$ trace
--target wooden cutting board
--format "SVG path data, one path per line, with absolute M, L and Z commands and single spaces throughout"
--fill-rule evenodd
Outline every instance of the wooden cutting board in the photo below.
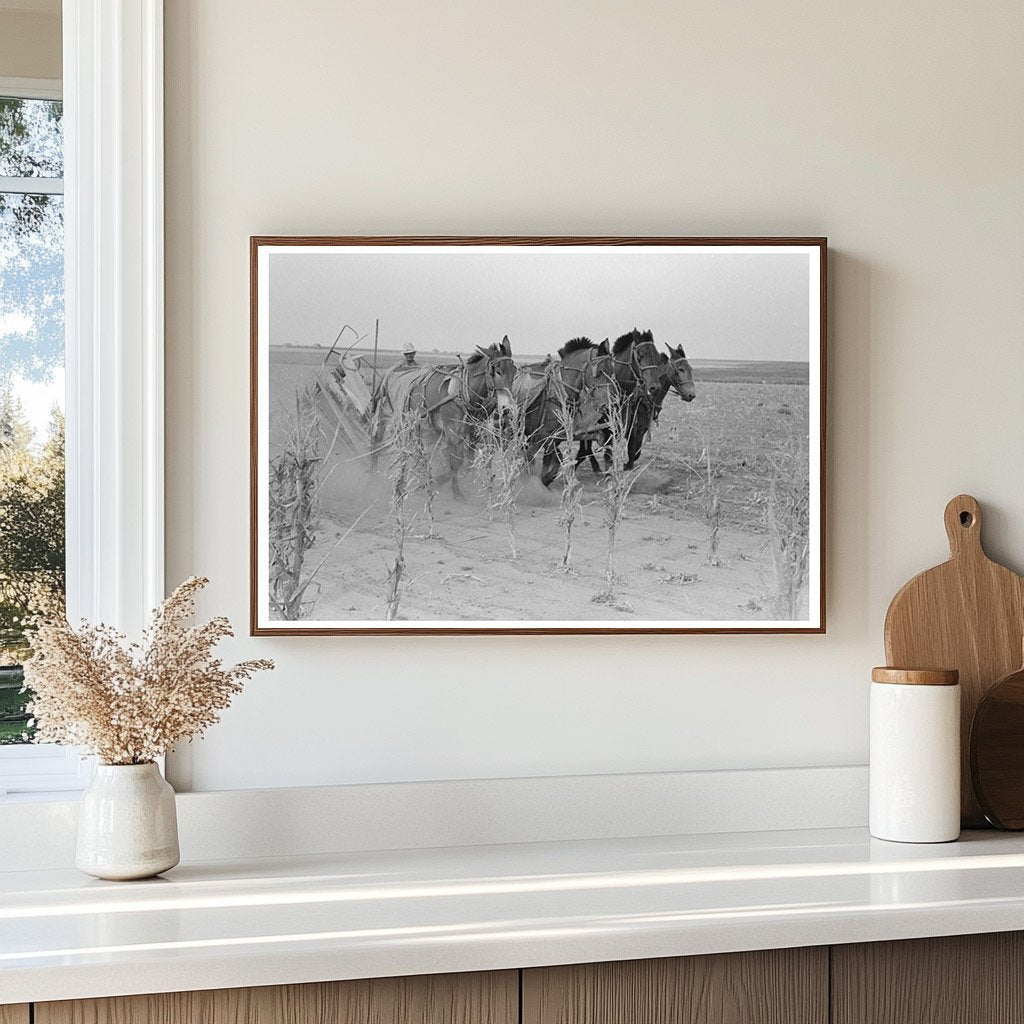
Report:
M 977 705 L 991 685 L 1020 666 L 1021 639 L 1024 634 L 1024 578 L 986 557 L 981 541 L 982 513 L 978 502 L 969 495 L 958 495 L 945 506 L 944 521 L 950 549 L 950 560 L 914 576 L 892 599 L 885 620 L 885 651 L 888 665 L 900 668 L 958 668 L 962 693 L 961 730 L 961 813 L 964 827 L 983 827 L 986 822 L 972 792 L 970 766 L 970 731 Z

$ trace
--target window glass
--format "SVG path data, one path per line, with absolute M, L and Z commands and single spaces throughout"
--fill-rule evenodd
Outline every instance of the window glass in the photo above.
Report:
M 0 97 L 0 177 L 28 177 L 61 178 L 63 173 L 62 105 L 60 101 Z
M 65 576 L 64 497 L 64 374 L 63 291 L 64 203 L 59 181 L 43 183 L 41 179 L 59 179 L 62 173 L 61 103 L 53 101 L 0 98 L 0 744 L 20 743 L 32 738 L 19 664 L 31 651 L 31 633 L 25 622 L 34 610 L 63 601 Z

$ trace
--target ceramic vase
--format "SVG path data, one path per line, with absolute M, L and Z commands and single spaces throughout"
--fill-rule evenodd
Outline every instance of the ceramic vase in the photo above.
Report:
M 81 797 L 75 865 L 82 871 L 97 878 L 112 880 L 128 880 L 152 877 L 175 866 L 180 860 L 174 790 L 164 779 L 154 762 L 138 765 L 97 765 L 93 781 Z

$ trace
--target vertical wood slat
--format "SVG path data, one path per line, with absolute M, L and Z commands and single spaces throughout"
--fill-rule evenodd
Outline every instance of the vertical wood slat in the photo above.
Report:
M 19 1004 L 17 1005 L 0 1005 L 0 1024 L 28 1024 L 30 1017 L 28 1004 Z
M 833 1024 L 976 1024 L 1013 1024 L 1024 1020 L 1024 933 L 993 933 L 985 934 L 833 946 L 832 953 L 831 985 Z
M 815 947 L 531 969 L 523 972 L 522 1024 L 828 1024 L 828 947 Z
M 458 974 L 161 994 L 36 1004 L 35 1024 L 371 1024 L 518 1024 L 518 977 L 516 971 Z

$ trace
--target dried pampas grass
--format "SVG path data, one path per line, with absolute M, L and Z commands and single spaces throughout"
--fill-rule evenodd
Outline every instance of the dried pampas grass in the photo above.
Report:
M 182 740 L 195 737 L 219 720 L 219 716 L 252 673 L 274 668 L 272 660 L 249 660 L 227 669 L 212 653 L 218 641 L 233 634 L 226 617 L 218 617 L 203 625 L 187 626 L 195 610 L 196 597 L 209 580 L 193 577 L 183 582 L 155 612 L 140 644 L 128 644 L 125 636 L 110 627 L 83 622 L 76 631 L 62 616 L 38 621 L 32 639 L 33 655 L 25 664 L 25 688 L 34 694 L 27 708 L 36 720 L 35 741 L 86 748 L 107 765 L 147 764 Z

